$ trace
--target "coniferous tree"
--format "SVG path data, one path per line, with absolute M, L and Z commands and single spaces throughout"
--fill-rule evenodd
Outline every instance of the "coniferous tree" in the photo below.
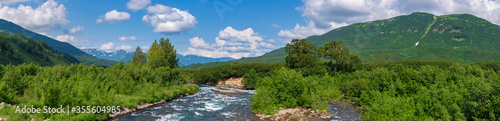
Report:
M 133 63 L 140 64 L 146 63 L 147 61 L 146 55 L 145 55 L 140 47 L 137 47 L 135 53 L 134 51 L 134 55 L 133 58 L 131 62 Z
M 175 50 L 173 45 L 171 44 L 169 39 L 165 39 L 161 38 L 159 44 L 155 39 L 155 41 L 148 52 L 148 58 L 149 58 L 148 62 L 150 66 L 154 68 L 160 67 L 164 67 L 175 68 L 180 66 L 176 63 L 178 63 L 178 59 L 176 57 L 176 50 Z

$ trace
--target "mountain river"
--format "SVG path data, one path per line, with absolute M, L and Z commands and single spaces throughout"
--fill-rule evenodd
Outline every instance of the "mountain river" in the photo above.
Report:
M 250 105 L 252 101 L 250 98 L 251 95 L 255 94 L 255 90 L 249 90 L 229 89 L 241 92 L 234 94 L 222 93 L 211 90 L 216 89 L 220 87 L 216 87 L 198 84 L 197 84 L 200 88 L 199 92 L 195 94 L 175 99 L 171 101 L 134 112 L 122 115 L 118 117 L 111 119 L 113 121 L 150 121 L 154 120 L 159 121 L 170 121 L 185 120 L 190 121 L 194 120 L 207 121 L 214 121 L 227 120 L 231 121 L 235 120 L 240 121 L 249 121 L 260 120 L 252 113 Z M 338 110 L 341 106 L 332 104 L 330 106 L 329 112 L 333 114 L 337 114 L 326 120 L 349 120 L 349 117 L 359 117 L 359 111 L 353 111 L 356 113 L 347 113 L 342 116 L 337 116 L 340 112 L 344 112 Z M 350 120 L 355 120 L 358 118 L 353 118 Z M 227 89 L 226 87 L 221 89 Z

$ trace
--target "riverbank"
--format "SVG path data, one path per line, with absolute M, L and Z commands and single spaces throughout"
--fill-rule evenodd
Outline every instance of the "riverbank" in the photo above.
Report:
M 215 86 L 216 87 L 230 88 L 237 89 L 247 90 L 249 89 L 245 88 L 244 84 L 242 83 L 243 79 L 243 77 L 231 77 L 223 79 L 217 81 L 217 83 L 211 82 L 205 83 L 205 85 Z
M 358 106 L 354 103 L 349 101 L 334 101 L 336 102 L 332 102 L 328 103 L 329 107 L 326 111 L 327 112 L 321 112 L 317 110 L 313 110 L 309 108 L 300 108 L 286 109 L 280 108 L 274 115 L 256 114 L 256 115 L 259 119 L 260 120 L 286 120 L 307 121 L 336 120 L 362 121 L 360 118 L 361 111 L 361 107 L 356 107 Z
M 137 109 L 133 108 L 125 108 L 127 107 L 120 109 L 123 111 L 114 113 L 109 114 L 110 119 L 112 119 L 118 117 L 118 116 L 130 113 L 143 109 L 147 108 L 160 104 L 168 102 L 169 101 L 161 100 L 153 103 L 147 103 L 147 102 L 145 103 L 137 104 Z M 185 96 L 191 95 L 196 93 L 196 92 L 194 93 L 187 93 L 183 95 L 179 95 L 176 97 L 172 99 L 171 100 L 184 97 Z
M 136 108 L 132 107 L 126 107 L 122 108 L 120 112 L 113 113 L 109 114 L 109 119 L 112 119 L 118 117 L 118 116 L 134 112 L 140 110 L 144 109 L 160 104 L 162 104 L 175 99 L 190 95 L 195 94 L 199 91 L 199 89 L 193 90 L 195 89 L 188 89 L 191 91 L 184 94 L 179 94 L 172 98 L 168 96 L 175 96 L 173 95 L 168 95 L 173 93 L 174 91 L 174 95 L 177 89 L 173 89 L 171 90 L 163 90 L 163 93 L 170 93 L 166 95 L 167 97 L 158 101 L 154 101 L 151 103 L 145 102 L 141 102 L 141 103 L 136 105 Z M 195 86 L 199 88 L 199 87 L 195 85 Z M 185 91 L 187 90 L 183 90 L 181 91 Z M 192 85 L 191 83 L 190 85 Z M 165 100 L 166 99 L 168 100 Z

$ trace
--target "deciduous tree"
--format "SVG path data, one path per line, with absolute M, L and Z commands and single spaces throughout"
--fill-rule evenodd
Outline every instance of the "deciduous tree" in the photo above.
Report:
M 315 45 L 310 43 L 305 39 L 293 39 L 292 42 L 286 45 L 285 49 L 288 54 L 286 58 L 286 66 L 292 69 L 302 68 L 309 67 L 315 67 L 318 63 L 318 58 L 316 55 L 316 47 Z

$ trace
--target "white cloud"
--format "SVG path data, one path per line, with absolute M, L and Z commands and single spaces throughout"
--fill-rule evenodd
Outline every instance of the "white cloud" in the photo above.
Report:
M 219 36 L 215 38 L 216 43 L 208 45 L 202 38 L 196 37 L 190 39 L 191 46 L 185 54 L 200 55 L 200 56 L 213 57 L 217 58 L 220 57 L 230 57 L 234 58 L 239 59 L 243 57 L 251 57 L 263 55 L 264 53 L 269 51 L 275 48 L 273 45 L 263 41 L 263 37 L 254 32 L 252 28 L 244 29 L 246 30 L 240 31 L 236 30 L 229 26 L 223 30 L 219 32 Z
M 103 16 L 102 15 L 100 16 L 99 17 L 95 22 L 96 23 L 104 23 Z
M 123 45 L 115 46 L 113 42 L 108 42 L 110 43 L 105 43 L 101 45 L 99 49 L 102 50 L 108 51 L 109 50 L 121 50 L 130 51 L 134 48 L 132 46 L 128 45 Z
M 154 5 L 156 6 L 151 6 L 147 7 L 147 12 L 148 10 L 149 15 L 144 15 L 142 19 L 143 21 L 151 24 L 154 28 L 153 32 L 156 32 L 168 34 L 179 34 L 192 29 L 196 26 L 197 23 L 196 18 L 186 11 L 182 11 L 176 8 L 174 8 L 166 6 L 159 4 Z
M 84 29 L 84 27 L 82 26 L 78 26 L 80 25 L 76 26 L 68 30 L 65 30 L 65 33 L 68 34 L 75 34 Z
M 137 11 L 144 8 L 148 5 L 151 4 L 151 0 L 129 0 L 131 1 L 127 2 L 126 6 L 128 7 L 126 8 L 134 11 Z
M 57 35 L 55 39 L 62 42 L 75 43 L 77 43 L 88 42 L 88 40 L 79 40 L 75 37 L 70 35 Z
M 119 37 L 118 40 L 123 41 L 133 41 L 137 40 L 135 36 L 127 36 L 129 37 L 125 36 L 121 36 L 123 37 Z
M 110 50 L 114 49 L 114 43 L 113 42 L 109 42 L 109 43 L 102 44 L 99 49 L 102 50 Z
M 350 24 L 369 21 L 389 18 L 405 14 L 409 14 L 415 12 L 426 12 L 437 15 L 469 13 L 486 19 L 493 23 L 500 24 L 500 1 L 482 0 L 420 0 L 418 1 L 410 0 L 332 0 L 302 0 L 305 4 L 302 6 L 297 8 L 297 10 L 301 11 L 304 18 L 306 18 L 307 25 L 301 25 L 297 24 L 294 29 L 286 30 L 281 30 L 278 34 L 279 36 L 287 38 L 304 38 L 313 35 L 321 35 L 333 29 Z
M 197 37 L 193 37 L 195 38 L 189 39 L 189 40 L 191 44 L 191 46 L 196 48 L 199 47 L 209 48 L 209 44 L 205 43 L 205 41 L 201 38 Z
M 112 23 L 115 23 L 125 21 L 130 19 L 130 14 L 126 12 L 118 12 L 117 10 L 113 10 L 108 12 L 103 16 L 99 16 L 99 18 L 94 22 L 99 23 L 103 23 L 104 21 Z
M 20 2 L 26 2 L 30 0 L 0 0 L 0 4 L 4 4 L 8 5 Z
M 123 50 L 128 51 L 132 50 L 132 46 L 128 45 L 122 45 L 118 46 L 115 46 L 115 50 Z
M 61 25 L 65 25 L 69 23 L 69 22 L 66 18 L 67 11 L 64 5 L 58 3 L 53 0 L 49 0 L 44 3 L 36 8 L 32 8 L 31 6 L 20 5 L 16 8 L 7 6 L 0 4 L 0 18 L 8 20 L 29 29 L 40 32 L 45 32 L 51 30 L 60 26 Z

